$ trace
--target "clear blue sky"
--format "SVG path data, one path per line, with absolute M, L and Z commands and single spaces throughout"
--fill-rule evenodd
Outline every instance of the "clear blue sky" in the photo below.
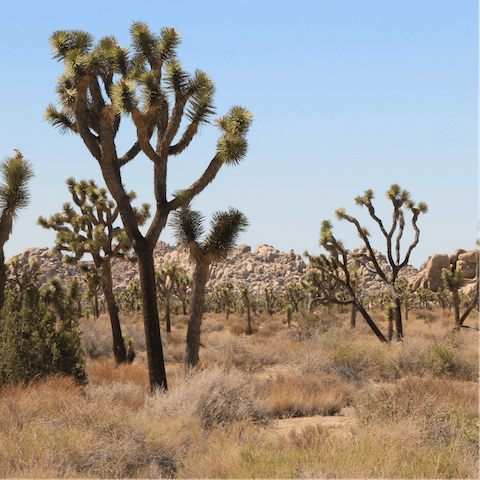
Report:
M 355 206 L 354 197 L 371 188 L 376 194 L 379 215 L 388 223 L 392 212 L 383 194 L 393 182 L 410 191 L 414 200 L 428 203 L 429 213 L 420 217 L 421 240 L 410 261 L 417 268 L 430 254 L 475 248 L 478 214 L 478 4 L 476 0 L 296 0 L 184 1 L 102 2 L 27 2 L 19 0 L 2 6 L 0 91 L 2 95 L 0 122 L 0 159 L 13 155 L 16 147 L 33 163 L 36 175 L 31 187 L 32 205 L 21 215 L 5 248 L 7 258 L 29 247 L 53 247 L 55 234 L 36 225 L 37 217 L 55 214 L 69 198 L 64 181 L 68 178 L 102 180 L 99 168 L 77 135 L 62 136 L 41 118 L 48 103 L 56 101 L 54 88 L 62 67 L 52 59 L 47 39 L 55 29 L 79 29 L 89 31 L 97 39 L 113 33 L 124 47 L 130 44 L 128 31 L 133 20 L 147 21 L 152 30 L 173 26 L 184 35 L 178 56 L 187 70 L 203 69 L 217 85 L 216 106 L 219 117 L 235 104 L 252 110 L 255 119 L 249 134 L 249 154 L 238 167 L 223 167 L 216 179 L 198 198 L 194 206 L 206 215 L 233 206 L 244 212 L 252 225 L 239 241 L 253 247 L 263 242 L 284 251 L 319 253 L 319 230 L 322 219 L 333 219 L 335 233 L 352 249 L 361 242 L 349 225 L 335 221 L 334 211 L 341 206 L 371 229 L 374 247 L 385 252 L 384 243 L 364 211 Z M 214 126 L 206 127 L 184 155 L 172 160 L 169 170 L 169 192 L 188 186 L 199 176 L 213 156 L 218 132 Z M 137 159 L 123 171 L 125 184 L 138 193 L 138 203 L 154 203 L 150 166 L 145 158 Z M 132 130 L 125 127 L 119 145 L 127 147 L 132 140 Z M 159 239 L 173 244 L 169 229 Z

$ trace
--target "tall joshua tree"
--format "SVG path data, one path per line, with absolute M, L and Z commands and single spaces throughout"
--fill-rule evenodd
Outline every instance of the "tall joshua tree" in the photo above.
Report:
M 5 295 L 6 269 L 5 267 L 4 246 L 9 238 L 13 228 L 13 223 L 20 211 L 27 207 L 30 197 L 28 187 L 30 181 L 34 175 L 32 165 L 28 160 L 24 159 L 20 151 L 16 149 L 15 157 L 7 157 L 0 165 L 0 173 L 4 182 L 0 186 L 0 309 L 3 307 Z
M 214 214 L 211 223 L 211 229 L 209 235 L 201 242 L 201 238 L 204 232 L 203 225 L 203 217 L 200 212 L 192 210 L 189 205 L 184 205 L 174 213 L 172 221 L 176 236 L 179 241 L 189 248 L 190 253 L 196 263 L 193 275 L 193 284 L 190 311 L 190 316 L 187 333 L 186 346 L 186 368 L 195 367 L 199 361 L 199 353 L 201 330 L 205 297 L 205 290 L 211 264 L 225 259 L 228 254 L 235 246 L 239 234 L 247 229 L 248 222 L 245 216 L 239 211 L 231 208 L 226 212 L 218 212 Z
M 352 258 L 376 275 L 386 284 L 396 307 L 395 327 L 398 341 L 403 339 L 403 332 L 401 306 L 401 299 L 395 288 L 395 282 L 401 269 L 408 265 L 411 253 L 419 241 L 420 231 L 417 225 L 419 215 L 428 211 L 428 205 L 422 202 L 417 205 L 411 200 L 409 192 L 401 188 L 398 184 L 393 184 L 385 194 L 387 199 L 391 201 L 393 208 L 392 223 L 388 231 L 382 221 L 376 214 L 373 204 L 374 194 L 372 190 L 365 191 L 363 196 L 357 196 L 354 201 L 361 207 L 367 207 L 370 216 L 377 224 L 385 238 L 387 250 L 387 259 L 391 268 L 390 272 L 383 271 L 380 267 L 369 240 L 370 233 L 366 228 L 361 226 L 356 218 L 347 215 L 343 208 L 337 210 L 336 215 L 339 220 L 346 220 L 355 226 L 358 234 L 366 245 L 368 253 L 352 253 Z M 415 233 L 413 241 L 408 248 L 402 261 L 401 256 L 401 242 L 405 228 L 405 213 L 402 207 L 406 207 L 412 214 L 411 223 Z
M 86 254 L 91 254 L 96 269 L 92 273 L 88 267 L 84 269 L 85 276 L 90 278 L 95 296 L 98 288 L 98 279 L 102 277 L 102 284 L 111 322 L 113 341 L 114 356 L 117 363 L 122 363 L 126 361 L 126 352 L 121 330 L 117 305 L 114 297 L 111 267 L 111 259 L 118 258 L 131 259 L 128 255 L 131 250 L 131 244 L 129 239 L 122 228 L 114 226 L 119 214 L 119 209 L 115 202 L 108 199 L 107 190 L 103 188 L 98 188 L 94 180 L 76 182 L 73 178 L 69 178 L 66 182 L 74 203 L 80 213 L 68 202 L 64 204 L 62 212 L 51 216 L 48 220 L 39 216 L 38 223 L 43 227 L 57 231 L 55 251 L 60 252 L 67 252 L 62 259 L 66 263 L 76 263 Z M 138 226 L 143 225 L 150 215 L 150 208 L 149 204 L 144 204 L 141 209 L 134 208 Z M 128 195 L 131 201 L 137 196 L 131 191 Z M 98 316 L 98 306 L 95 300 L 95 309 Z
M 61 106 L 60 110 L 50 104 L 44 117 L 62 132 L 69 131 L 79 135 L 100 166 L 105 183 L 117 204 L 127 235 L 138 257 L 147 355 L 151 390 L 167 387 L 157 307 L 153 250 L 171 212 L 200 193 L 214 178 L 223 164 L 236 165 L 245 156 L 247 149 L 246 135 L 252 119 L 252 114 L 242 107 L 234 107 L 216 122 L 221 132 L 216 151 L 204 172 L 195 182 L 169 200 L 167 196 L 167 165 L 170 157 L 178 155 L 186 149 L 203 124 L 207 123 L 214 112 L 213 101 L 215 86 L 209 76 L 198 69 L 192 76 L 185 72 L 175 54 L 181 37 L 174 28 L 163 28 L 158 35 L 152 32 L 144 22 L 134 22 L 130 30 L 132 42 L 131 50 L 119 46 L 115 37 L 105 37 L 94 46 L 93 36 L 83 31 L 55 31 L 50 38 L 54 58 L 64 63 L 65 71 L 59 80 L 57 88 Z M 134 211 L 122 181 L 122 168 L 142 151 L 152 163 L 155 210 L 151 223 L 145 236 L 140 232 Z M 136 139 L 123 155 L 118 153 L 115 141 L 121 121 L 126 116 L 132 120 L 136 130 Z M 180 125 L 186 128 L 180 136 Z

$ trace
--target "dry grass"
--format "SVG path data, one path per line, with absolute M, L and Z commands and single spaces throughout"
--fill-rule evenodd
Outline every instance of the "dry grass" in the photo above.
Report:
M 258 397 L 263 399 L 270 408 L 274 418 L 303 417 L 318 415 L 333 415 L 339 413 L 342 408 L 352 403 L 356 389 L 350 384 L 341 380 L 336 376 L 323 373 L 315 375 L 281 375 L 274 380 L 262 381 L 257 384 Z
M 453 313 L 438 311 L 413 311 L 405 323 L 405 340 L 402 344 L 381 345 L 360 317 L 356 329 L 349 329 L 349 314 L 317 316 L 320 320 L 295 318 L 300 326 L 289 329 L 281 315 L 253 317 L 255 334 L 245 335 L 246 320 L 238 315 L 205 315 L 200 354 L 202 367 L 187 375 L 183 371 L 187 316 L 172 317 L 172 333 L 162 332 L 170 392 L 150 396 L 142 322 L 139 315 L 121 316 L 122 331 L 134 339 L 137 357 L 132 365 L 115 366 L 111 356 L 111 329 L 107 316 L 82 321 L 89 383 L 83 390 L 68 379 L 57 377 L 28 385 L 8 386 L 0 390 L 0 477 L 19 478 L 255 478 L 476 478 L 478 473 L 478 385 L 479 333 L 467 328 L 453 335 Z M 271 418 L 336 414 L 346 405 L 355 407 L 362 426 L 341 437 L 322 427 L 310 427 L 284 438 L 267 435 L 263 428 Z M 387 330 L 383 312 L 373 314 L 383 332 Z M 478 312 L 467 320 L 468 325 L 478 325 Z

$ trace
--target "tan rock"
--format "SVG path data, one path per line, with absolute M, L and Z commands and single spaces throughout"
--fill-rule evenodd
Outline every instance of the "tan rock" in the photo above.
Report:
M 460 260 L 464 262 L 475 264 L 477 264 L 479 260 L 479 250 L 473 250 L 463 253 L 458 256 L 458 260 Z
M 457 270 L 461 269 L 463 273 L 463 277 L 467 279 L 472 279 L 476 277 L 477 273 L 477 263 L 469 263 L 465 261 L 459 259 L 456 264 L 456 266 Z

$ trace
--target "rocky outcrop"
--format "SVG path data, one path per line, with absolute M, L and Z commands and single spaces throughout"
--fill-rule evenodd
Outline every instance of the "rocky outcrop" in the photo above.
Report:
M 213 263 L 207 285 L 207 293 L 214 291 L 216 285 L 231 282 L 237 291 L 241 284 L 245 284 L 253 295 L 262 296 L 266 287 L 272 288 L 276 294 L 282 293 L 287 285 L 299 282 L 307 274 L 307 266 L 300 255 L 292 250 L 288 253 L 282 252 L 269 245 L 259 244 L 253 252 L 250 246 L 243 244 L 233 250 L 224 262 Z M 401 270 L 399 277 L 405 277 L 412 286 L 428 288 L 435 291 L 442 285 L 441 274 L 443 268 L 449 268 L 452 262 L 457 262 L 457 268 L 462 268 L 465 277 L 464 289 L 472 288 L 477 278 L 476 274 L 478 266 L 478 250 L 469 251 L 457 250 L 453 255 L 439 254 L 431 256 L 421 267 L 420 272 L 412 266 L 408 266 Z M 40 286 L 52 275 L 57 275 L 66 283 L 75 276 L 81 277 L 79 267 L 62 263 L 62 256 L 46 248 L 28 248 L 18 256 L 29 260 L 36 259 L 42 271 Z M 155 268 L 159 269 L 167 263 L 171 264 L 176 263 L 192 278 L 195 265 L 186 249 L 180 246 L 174 247 L 159 241 L 154 251 Z M 126 288 L 133 279 L 138 278 L 138 268 L 136 264 L 118 259 L 112 261 L 112 273 L 115 291 L 120 291 Z M 364 291 L 367 295 L 385 291 L 385 285 L 375 273 L 360 265 L 359 270 L 364 283 Z M 384 272 L 389 272 L 391 269 L 385 256 L 378 251 L 374 251 L 378 262 Z M 367 253 L 366 246 L 363 245 L 353 253 Z
M 283 253 L 269 245 L 259 244 L 252 254 L 251 247 L 244 245 L 240 245 L 232 251 L 225 261 L 212 264 L 209 280 L 207 284 L 207 293 L 212 292 L 217 284 L 231 282 L 237 290 L 241 284 L 246 284 L 253 295 L 262 296 L 266 287 L 272 287 L 277 294 L 282 293 L 286 285 L 299 282 L 306 273 L 306 266 L 300 255 L 293 252 Z M 29 260 L 36 259 L 42 271 L 40 286 L 44 284 L 50 276 L 57 275 L 66 283 L 74 276 L 82 277 L 78 266 L 62 264 L 62 256 L 46 248 L 29 248 L 18 256 Z M 195 265 L 186 249 L 179 246 L 173 247 L 163 242 L 158 242 L 154 252 L 154 261 L 156 270 L 162 268 L 166 263 L 171 264 L 176 263 L 192 278 Z M 138 268 L 136 264 L 115 258 L 112 262 L 112 274 L 115 291 L 120 291 L 126 288 L 133 279 L 138 278 Z
M 466 293 L 475 286 L 478 279 L 479 250 L 466 251 L 462 249 L 458 249 L 454 254 L 450 255 L 443 253 L 434 255 L 428 258 L 427 262 L 422 265 L 420 272 L 413 284 L 414 289 L 421 287 L 436 291 L 440 288 L 443 288 L 443 282 L 441 276 L 444 269 L 450 269 L 455 265 L 456 270 L 461 269 L 463 273 L 463 283 L 462 290 Z

